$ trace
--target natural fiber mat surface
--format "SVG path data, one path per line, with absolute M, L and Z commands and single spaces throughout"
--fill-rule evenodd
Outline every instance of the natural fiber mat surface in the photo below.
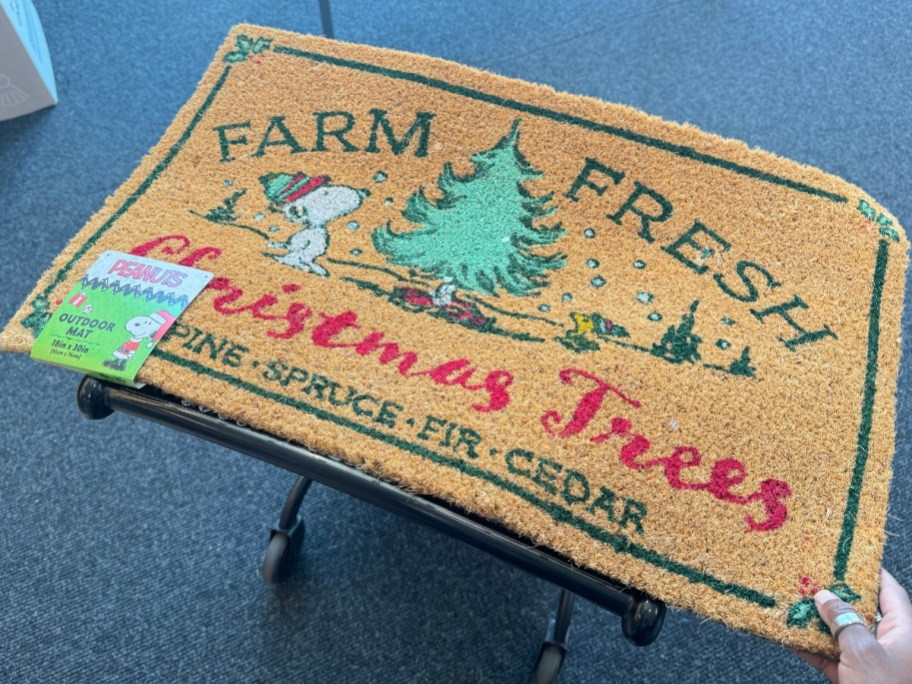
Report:
M 62 252 L 0 338 L 3 348 L 24 353 L 59 302 L 103 250 L 113 249 L 213 270 L 215 277 L 139 372 L 138 379 L 416 490 L 448 499 L 574 561 L 710 618 L 805 649 L 829 653 L 833 641 L 820 629 L 811 597 L 816 587 L 829 587 L 873 617 L 890 473 L 906 236 L 885 209 L 853 185 L 814 169 L 633 111 L 433 59 L 242 25 L 232 32 L 191 99 L 141 166 Z

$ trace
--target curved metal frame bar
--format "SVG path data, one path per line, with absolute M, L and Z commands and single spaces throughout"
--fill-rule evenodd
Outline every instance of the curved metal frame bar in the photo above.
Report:
M 349 465 L 263 433 L 189 406 L 150 387 L 137 390 L 86 377 L 81 383 L 77 393 L 77 403 L 81 412 L 89 419 L 105 419 L 114 410 L 163 424 L 288 470 L 407 518 L 438 530 L 495 556 L 621 616 L 623 633 L 634 644 L 644 646 L 653 642 L 660 632 L 666 612 L 665 604 L 637 590 L 624 587 L 608 578 L 573 566 L 557 554 L 532 546 L 517 536 L 487 520 L 460 510 L 440 500 L 411 493 Z M 569 622 L 569 605 L 564 619 Z

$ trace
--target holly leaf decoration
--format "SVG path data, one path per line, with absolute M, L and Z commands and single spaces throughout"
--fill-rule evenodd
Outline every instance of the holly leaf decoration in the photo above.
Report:
M 837 582 L 829 587 L 829 590 L 845 602 L 850 603 L 854 603 L 862 598 L 844 582 Z
M 791 605 L 788 611 L 786 623 L 788 627 L 806 628 L 817 615 L 814 599 L 811 597 L 804 597 L 797 602 Z
M 898 242 L 899 240 L 899 236 L 896 230 L 892 228 L 893 222 L 892 220 L 883 214 L 879 214 L 876 221 L 879 227 L 879 232 L 886 237 L 890 237 L 893 241 Z
M 859 212 L 867 218 L 872 221 L 876 219 L 876 212 L 872 206 L 866 201 L 860 198 L 859 203 L 857 208 Z
M 260 37 L 253 43 L 252 50 L 252 54 L 259 54 L 271 48 L 272 39 L 268 39 Z
M 254 45 L 253 41 L 249 37 L 244 34 L 242 34 L 237 37 L 236 41 L 236 45 L 239 50 L 243 53 L 249 53 Z
M 231 63 L 236 63 L 241 62 L 245 60 L 247 56 L 245 53 L 237 51 L 232 51 L 225 55 L 224 61 Z

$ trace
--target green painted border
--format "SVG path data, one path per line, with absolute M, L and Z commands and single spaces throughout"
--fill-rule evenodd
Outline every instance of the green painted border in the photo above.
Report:
M 318 418 L 331 421 L 442 465 L 456 468 L 469 475 L 489 482 L 535 505 L 558 522 L 569 524 L 593 538 L 609 545 L 614 549 L 681 576 L 690 581 L 768 608 L 776 605 L 775 599 L 750 588 L 726 582 L 631 542 L 628 538 L 610 533 L 572 514 L 569 510 L 541 499 L 510 481 L 456 459 L 450 459 L 423 447 L 374 430 L 304 403 L 263 389 L 234 377 L 156 349 L 156 357 L 215 378 L 270 399 L 313 414 Z M 401 80 L 405 80 L 518 111 L 622 138 L 762 181 L 784 186 L 796 191 L 842 203 L 848 200 L 843 196 L 719 158 L 697 152 L 691 148 L 678 145 L 623 129 L 467 88 L 424 76 L 283 46 L 275 46 L 273 52 L 359 70 Z M 867 458 L 876 386 L 880 307 L 888 257 L 888 242 L 880 239 L 876 262 L 869 320 L 867 366 L 855 464 L 844 516 L 843 527 L 834 562 L 834 574 L 837 580 L 844 580 L 852 544 L 859 500 Z M 228 64 L 178 140 L 137 188 L 57 273 L 54 279 L 32 303 L 37 312 L 42 298 L 46 300 L 70 270 L 163 173 L 181 150 L 220 92 L 233 68 Z
M 787 187 L 800 192 L 825 198 L 838 203 L 848 202 L 846 197 L 812 186 L 746 166 L 718 157 L 698 152 L 692 148 L 634 132 L 630 130 L 597 122 L 573 115 L 501 97 L 470 88 L 460 86 L 412 72 L 407 72 L 356 61 L 301 50 L 285 46 L 274 46 L 273 51 L 279 54 L 285 54 L 384 76 L 393 79 L 409 81 L 476 100 L 594 131 L 607 134 L 661 150 L 705 164 L 722 168 L 758 180 Z
M 169 165 L 181 150 L 211 105 L 227 79 L 232 69 L 232 65 L 227 65 L 199 109 L 194 115 L 187 127 L 178 140 L 142 183 L 82 246 L 74 255 L 71 260 L 60 269 L 51 283 L 41 294 L 46 298 L 62 282 L 66 275 L 75 263 L 80 260 L 102 235 L 110 229 L 114 224 L 148 189 Z
M 880 326 L 880 308 L 888 261 L 889 243 L 886 239 L 879 240 L 874 274 L 871 301 L 869 313 L 868 345 L 863 400 L 857 442 L 856 459 L 850 486 L 848 492 L 842 531 L 837 547 L 834 563 L 834 579 L 844 582 L 854 536 L 857 514 L 868 454 L 873 417 L 878 366 Z

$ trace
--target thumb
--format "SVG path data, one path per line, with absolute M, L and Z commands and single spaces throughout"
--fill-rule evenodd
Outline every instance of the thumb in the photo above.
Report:
M 818 612 L 838 641 L 841 652 L 840 664 L 851 669 L 862 672 L 877 672 L 883 665 L 888 656 L 873 634 L 869 632 L 863 619 L 853 607 L 828 590 L 821 590 L 814 596 Z

